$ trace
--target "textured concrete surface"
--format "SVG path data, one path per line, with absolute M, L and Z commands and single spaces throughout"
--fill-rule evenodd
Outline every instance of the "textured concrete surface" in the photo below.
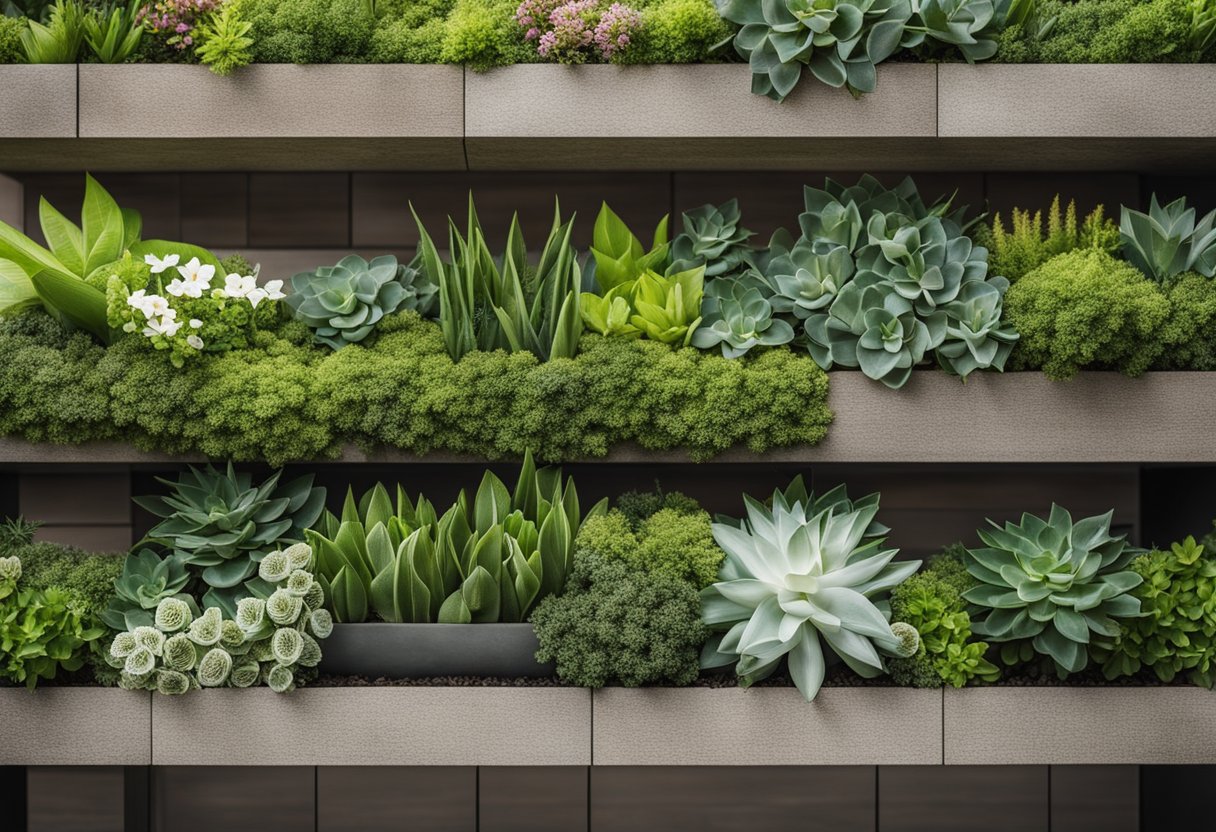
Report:
M 875 688 L 824 688 L 814 702 L 807 704 L 795 688 L 716 689 L 702 688 L 601 689 L 594 693 L 594 765 L 872 765 L 877 764 L 920 765 L 941 763 L 941 691 Z
M 41 687 L 32 693 L 21 688 L 0 688 L 0 765 L 148 765 L 151 761 L 150 693 L 113 689 L 58 687 Z
M 1071 765 L 1076 764 L 1211 764 L 1216 757 L 1216 695 L 1198 687 L 1057 687 L 1033 688 L 946 689 L 944 705 L 946 765 L 1029 764 Z
M 153 704 L 153 765 L 587 765 L 590 761 L 590 692 L 573 688 L 378 688 L 305 688 L 282 696 L 264 688 L 207 690 L 183 697 L 156 697 Z
M 77 134 L 77 77 L 75 65 L 0 65 L 0 139 L 74 138 Z

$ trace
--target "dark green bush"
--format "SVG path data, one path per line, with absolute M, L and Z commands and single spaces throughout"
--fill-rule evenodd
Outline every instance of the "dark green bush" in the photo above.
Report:
M 618 509 L 589 520 L 580 532 L 579 545 L 605 558 L 624 561 L 635 570 L 678 577 L 699 590 L 714 582 L 724 554 L 713 541 L 710 516 L 705 511 L 684 512 L 671 508 L 662 508 L 633 527 L 625 514 Z
M 0 321 L 0 435 L 21 435 L 33 441 L 68 443 L 112 439 L 173 453 L 200 452 L 220 458 L 282 462 L 336 454 L 345 440 L 419 451 L 447 450 L 498 458 L 532 452 L 545 461 L 604 455 L 618 442 L 632 441 L 652 450 L 686 448 L 698 460 L 740 443 L 758 452 L 781 445 L 814 444 L 824 437 L 832 415 L 826 406 L 827 376 L 809 358 L 777 349 L 747 360 L 732 360 L 690 349 L 674 350 L 660 343 L 584 336 L 579 357 L 540 364 L 530 353 L 472 353 L 456 364 L 447 355 L 438 326 L 409 312 L 386 319 L 377 340 L 369 347 L 357 345 L 335 352 L 311 347 L 307 328 L 294 322 L 257 335 L 253 348 L 206 356 L 179 370 L 137 337 L 121 338 L 107 349 L 80 333 L 69 334 L 44 312 L 32 312 Z
M 1021 335 L 1011 358 L 1011 369 L 1040 369 L 1052 379 L 1068 379 L 1082 369 L 1114 369 L 1131 376 L 1142 374 L 1155 363 L 1165 348 L 1160 331 L 1170 315 L 1170 302 L 1160 288 L 1132 266 L 1100 251 L 1078 250 L 1058 256 L 1026 274 L 1009 289 L 1004 302 L 1007 319 Z
M 378 22 L 372 38 L 369 61 L 380 63 L 439 63 L 442 57 L 442 46 L 446 31 L 446 19 L 456 0 L 385 0 L 377 4 Z
M 657 488 L 653 491 L 631 491 L 621 494 L 616 500 L 616 508 L 628 519 L 631 529 L 637 531 L 641 523 L 663 509 L 669 509 L 684 514 L 692 514 L 702 511 L 696 500 L 679 492 L 665 492 Z
M 22 18 L 0 16 L 0 64 L 24 63 L 24 53 L 21 46 L 21 32 L 26 28 L 26 21 Z
M 1191 15 L 1188 0 L 1081 0 L 1075 3 L 1064 0 L 1039 0 L 1040 14 L 1043 20 L 1054 17 L 1056 21 L 1047 37 L 1035 41 L 1021 26 L 1010 26 L 1001 34 L 996 61 L 1020 63 L 1131 63 L 1191 61 L 1199 58 L 1187 49 Z
M 254 39 L 254 60 L 264 63 L 348 63 L 364 61 L 368 53 L 376 21 L 367 12 L 364 0 L 242 0 L 241 14 L 253 27 L 249 35 Z

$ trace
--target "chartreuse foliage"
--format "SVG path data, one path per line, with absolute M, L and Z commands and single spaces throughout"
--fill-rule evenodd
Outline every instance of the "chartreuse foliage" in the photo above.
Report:
M 702 667 L 719 667 L 733 663 L 743 686 L 769 677 L 788 656 L 788 668 L 793 681 L 808 701 L 814 699 L 824 679 L 831 656 L 836 656 L 862 677 L 875 677 L 887 671 L 882 656 L 911 656 L 918 648 L 918 632 L 908 624 L 890 624 L 887 592 L 917 570 L 920 561 L 892 562 L 898 550 L 882 548 L 884 529 L 873 522 L 878 509 L 878 494 L 853 503 L 839 487 L 817 499 L 797 480 L 790 488 L 774 493 L 770 507 L 746 496 L 747 518 L 738 522 L 718 522 L 713 525 L 714 538 L 727 554 L 717 581 L 702 592 L 703 620 L 716 633 L 703 650 Z
M 491 472 L 487 471 L 471 503 L 462 490 L 455 504 L 441 516 L 421 494 L 415 504 L 398 485 L 395 506 L 386 488 L 379 484 L 357 501 L 349 491 L 340 517 L 326 513 L 317 530 L 308 532 L 308 539 L 318 554 L 319 575 L 338 622 L 359 623 L 373 616 L 392 623 L 483 623 L 524 621 L 537 601 L 561 591 L 571 567 L 574 541 L 583 518 L 573 481 L 563 479 L 559 469 L 536 468 L 528 454 L 513 493 Z M 596 506 L 587 513 L 590 517 L 603 510 Z
M 1009 228 L 998 211 L 993 218 L 988 243 L 990 268 L 1013 283 L 1054 256 L 1078 249 L 1096 249 L 1111 254 L 1117 251 L 1119 244 L 1119 227 L 1105 215 L 1103 206 L 1099 205 L 1078 225 L 1076 203 L 1071 199 L 1062 213 L 1060 199 L 1057 194 L 1047 212 L 1045 229 L 1043 211 L 1012 209 Z
M 967 550 L 966 567 L 980 584 L 964 592 L 962 597 L 979 608 L 979 616 L 973 621 L 973 632 L 1001 645 L 1001 657 L 1008 665 L 1028 660 L 1037 654 L 1050 660 L 1060 678 L 1085 669 L 1092 638 L 1114 638 L 1121 632 L 1118 620 L 1139 615 L 1141 601 L 1129 591 L 1142 583 L 1142 576 L 1127 568 L 1138 551 L 1126 545 L 1123 536 L 1110 535 L 1111 512 L 1074 522 L 1067 511 L 1053 504 L 1048 520 L 1024 513 L 1020 523 L 1010 522 L 977 532 L 985 547 Z

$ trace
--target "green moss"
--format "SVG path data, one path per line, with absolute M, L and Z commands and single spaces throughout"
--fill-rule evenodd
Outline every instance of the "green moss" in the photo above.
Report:
M 366 11 L 364 0 L 241 0 L 242 17 L 253 25 L 250 35 L 254 40 L 255 61 L 263 63 L 349 63 L 364 60 L 371 44 L 375 21 Z
M 1173 370 L 1182 369 L 1208 371 L 1216 370 L 1216 280 L 1191 272 L 1176 276 L 1165 288 L 1170 304 L 1170 317 L 1160 337 L 1167 345 L 1158 364 L 1158 369 Z
M 0 64 L 9 64 L 24 63 L 25 59 L 20 40 L 22 31 L 26 28 L 26 22 L 24 18 L 0 16 Z
M 663 509 L 670 509 L 683 514 L 692 514 L 700 512 L 700 506 L 697 501 L 679 492 L 665 492 L 656 487 L 655 491 L 642 492 L 638 491 L 625 492 L 616 499 L 616 506 L 627 518 L 632 529 L 637 530 L 641 523 Z
M 687 448 L 697 460 L 739 444 L 758 452 L 782 445 L 818 443 L 832 418 L 826 405 L 827 377 L 809 357 L 775 349 L 751 359 L 732 360 L 690 349 L 674 350 L 660 343 L 584 336 L 579 357 L 540 363 L 529 353 L 472 353 L 456 364 L 448 357 L 438 325 L 407 312 L 385 319 L 375 342 L 334 352 L 311 347 L 307 328 L 295 322 L 256 335 L 252 348 L 204 356 L 179 370 L 133 335 L 104 349 L 82 333 L 67 333 L 45 313 L 33 312 L 0 320 L 0 435 L 21 435 L 33 441 L 67 443 L 112 439 L 173 453 L 199 452 L 216 457 L 279 463 L 336 454 L 344 441 L 422 451 L 447 450 L 497 458 L 522 456 L 527 449 L 544 461 L 603 456 L 617 443 L 631 441 L 653 450 Z
M 128 251 L 120 259 L 97 268 L 84 279 L 88 284 L 101 291 L 106 291 L 110 276 L 116 276 L 132 291 L 146 288 L 151 278 L 151 271 L 149 266 L 141 260 L 134 259 Z
M 1055 18 L 1055 23 L 1047 37 L 1036 40 L 1019 26 L 1008 27 L 1000 37 L 996 61 L 1024 63 L 1130 63 L 1192 61 L 1198 58 L 1186 48 L 1190 30 L 1189 0 L 1081 0 L 1077 3 L 1058 0 L 1039 0 L 1041 19 Z
M 22 587 L 39 590 L 57 587 L 65 591 L 83 606 L 82 611 L 94 615 L 104 609 L 113 593 L 113 582 L 121 574 L 125 553 L 93 553 L 58 544 L 43 542 L 14 548 L 0 552 L 0 556 L 16 555 L 22 562 Z
M 1131 376 L 1140 375 L 1154 364 L 1164 347 L 1159 331 L 1170 315 L 1169 301 L 1159 287 L 1146 279 L 1139 270 L 1100 251 L 1080 250 L 1057 256 L 1025 275 L 1009 289 L 1004 302 L 1007 318 L 1021 336 L 1010 361 L 1013 369 L 1041 368 L 1045 374 L 1054 379 L 1068 379 L 1082 369 L 1114 369 Z
M 441 51 L 441 60 L 446 63 L 464 64 L 476 71 L 484 71 L 497 66 L 536 61 L 535 47 L 524 41 L 522 31 L 515 21 L 514 13 L 518 3 L 514 0 L 457 0 L 447 20 Z
M 622 55 L 622 62 L 635 64 L 694 63 L 710 60 L 712 47 L 731 36 L 732 28 L 718 14 L 711 0 L 657 0 L 643 10 L 642 24 L 629 47 Z
M 698 590 L 715 582 L 724 554 L 713 541 L 709 514 L 698 508 L 690 512 L 671 508 L 661 508 L 635 525 L 623 511 L 615 510 L 588 520 L 580 530 L 578 545 L 607 559 L 623 561 L 636 571 L 671 576 L 685 581 Z

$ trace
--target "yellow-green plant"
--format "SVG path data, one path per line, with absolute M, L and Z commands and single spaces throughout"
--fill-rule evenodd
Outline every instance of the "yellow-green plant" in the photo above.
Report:
M 991 229 L 990 271 L 1013 282 L 1054 256 L 1077 249 L 1096 249 L 1111 253 L 1117 250 L 1119 243 L 1119 227 L 1105 214 L 1103 205 L 1098 205 L 1079 225 L 1075 200 L 1070 200 L 1062 212 L 1059 194 L 1054 197 L 1045 217 L 1042 210 L 1012 209 L 1008 229 L 999 211 L 993 218 Z

